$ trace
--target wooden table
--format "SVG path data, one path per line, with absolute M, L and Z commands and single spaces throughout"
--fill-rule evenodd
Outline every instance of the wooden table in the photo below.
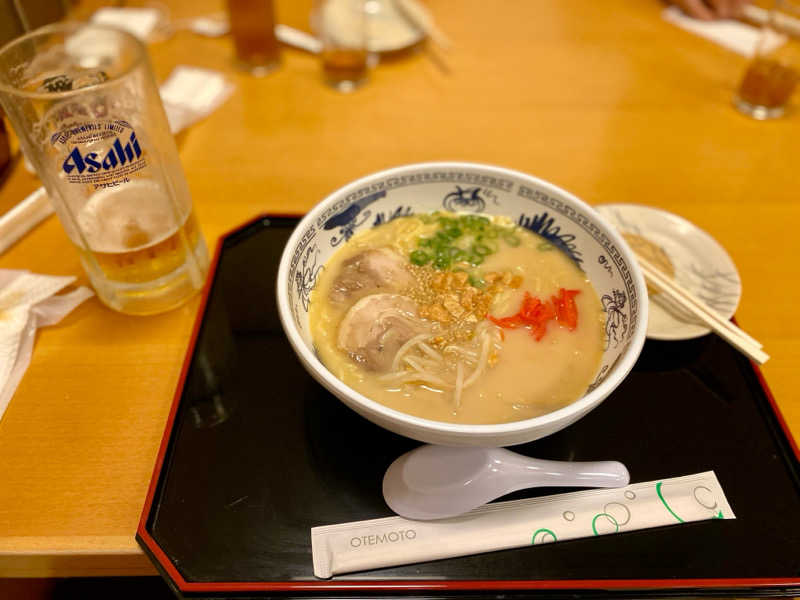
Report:
M 180 152 L 203 231 L 212 248 L 220 234 L 261 212 L 304 212 L 332 190 L 357 177 L 387 167 L 419 161 L 453 159 L 491 163 L 525 171 L 548 180 L 593 203 L 628 202 L 660 207 L 684 216 L 715 236 L 737 263 L 745 290 L 737 315 L 740 324 L 761 341 L 772 358 L 762 370 L 795 437 L 800 438 L 800 324 L 794 309 L 800 291 L 794 237 L 800 214 L 796 174 L 800 113 L 776 122 L 754 122 L 732 110 L 730 97 L 745 64 L 745 59 L 663 22 L 657 0 L 570 0 L 506 0 L 494 7 L 482 0 L 428 0 L 438 22 L 454 42 L 444 73 L 425 51 L 400 57 L 374 68 L 368 85 L 347 96 L 323 87 L 316 57 L 286 48 L 280 70 L 259 80 L 238 72 L 231 66 L 232 44 L 228 38 L 208 39 L 184 31 L 149 48 L 160 81 L 179 63 L 225 71 L 238 88 L 226 105 L 179 137 Z M 164 315 L 137 319 L 113 313 L 92 298 L 59 325 L 39 332 L 32 363 L 0 424 L 0 577 L 150 574 L 155 572 L 133 538 L 199 300 Z M 39 273 L 82 275 L 78 259 L 56 219 L 52 217 L 0 258 L 0 268 L 27 268 Z M 39 185 L 19 164 L 0 190 L 0 212 L 7 209 Z M 309 2 L 278 1 L 279 21 L 307 29 Z M 177 0 L 170 4 L 175 18 L 207 14 L 223 8 L 213 0 Z

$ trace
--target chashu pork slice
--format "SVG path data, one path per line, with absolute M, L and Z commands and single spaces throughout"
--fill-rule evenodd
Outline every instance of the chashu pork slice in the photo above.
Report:
M 414 285 L 414 278 L 406 267 L 407 262 L 401 255 L 388 247 L 374 249 L 367 249 L 344 262 L 340 272 L 333 283 L 330 295 L 331 300 L 340 303 L 350 301 L 370 293 L 381 292 L 400 292 Z
M 349 354 L 352 359 L 369 371 L 380 372 L 388 371 L 400 347 L 413 337 L 428 330 L 425 324 L 419 317 L 417 304 L 406 296 L 385 293 L 366 296 L 354 304 L 345 315 L 339 327 L 338 336 L 338 346 Z

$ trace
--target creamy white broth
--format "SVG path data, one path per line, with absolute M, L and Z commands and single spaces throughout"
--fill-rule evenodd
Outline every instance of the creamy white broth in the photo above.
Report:
M 506 288 L 494 297 L 489 313 L 498 319 L 518 312 L 526 292 L 545 301 L 558 294 L 560 288 L 580 290 L 575 299 L 578 311 L 578 325 L 572 332 L 553 319 L 547 325 L 546 334 L 537 342 L 526 328 L 510 329 L 503 328 L 494 363 L 483 371 L 474 383 L 460 392 L 458 405 L 454 401 L 454 391 L 437 385 L 387 382 L 382 375 L 365 368 L 339 345 L 339 331 L 347 311 L 358 301 L 332 302 L 330 298 L 336 281 L 348 262 L 369 249 L 390 248 L 405 260 L 416 247 L 418 237 L 431 235 L 437 226 L 420 222 L 418 217 L 405 217 L 357 234 L 331 257 L 320 274 L 311 297 L 309 316 L 312 335 L 319 358 L 332 373 L 346 384 L 371 399 L 402 412 L 433 420 L 458 423 L 485 424 L 522 420 L 550 412 L 566 405 L 580 397 L 595 377 L 602 356 L 604 314 L 598 297 L 585 275 L 567 255 L 551 246 L 542 238 L 524 229 L 516 228 L 513 235 L 521 242 L 515 248 L 499 242 L 497 252 L 487 255 L 482 264 L 472 269 L 472 273 L 509 272 L 522 279 L 518 289 Z M 408 290 L 380 288 L 376 293 L 409 294 Z M 418 282 L 420 270 L 409 263 L 408 268 Z M 495 218 L 493 222 L 504 223 L 509 221 Z

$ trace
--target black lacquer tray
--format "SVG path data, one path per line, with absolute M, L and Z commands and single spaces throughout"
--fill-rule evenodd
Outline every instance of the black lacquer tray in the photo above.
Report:
M 297 218 L 264 216 L 222 237 L 169 418 L 136 538 L 177 595 L 188 598 L 313 597 L 525 597 L 800 596 L 800 473 L 797 449 L 757 368 L 713 335 L 685 342 L 648 342 L 632 374 L 602 405 L 566 430 L 513 450 L 538 458 L 576 460 L 618 459 L 628 466 L 633 483 L 714 470 L 737 517 L 551 544 L 378 570 L 319 580 L 312 573 L 310 527 L 391 515 L 381 496 L 381 478 L 391 461 L 420 443 L 387 432 L 358 416 L 318 385 L 303 369 L 283 335 L 276 309 L 275 282 L 279 256 Z M 508 499 L 568 491 L 551 488 L 513 494 Z

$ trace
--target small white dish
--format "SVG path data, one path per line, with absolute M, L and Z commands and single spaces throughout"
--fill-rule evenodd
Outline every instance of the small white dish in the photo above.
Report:
M 425 37 L 424 33 L 402 14 L 396 4 L 391 0 L 366 0 L 365 7 L 368 17 L 368 39 L 367 43 L 369 51 L 379 53 L 399 51 L 410 47 L 420 42 Z
M 674 269 L 674 279 L 726 319 L 733 317 L 741 296 L 741 281 L 735 264 L 721 245 L 710 235 L 682 217 L 660 209 L 634 204 L 605 204 L 595 206 L 596 210 L 617 228 L 623 235 L 633 234 L 650 242 L 664 253 Z M 691 316 L 669 305 L 669 301 L 660 293 L 651 294 L 650 309 L 647 328 L 647 338 L 661 340 L 680 340 L 696 338 L 712 332 L 709 328 L 699 323 Z
M 424 39 L 425 34 L 400 12 L 400 10 L 392 0 L 366 0 L 364 7 L 367 19 L 367 51 L 379 54 L 398 51 L 410 48 Z M 324 12 L 312 13 L 311 26 L 318 36 L 320 31 L 326 31 L 335 38 L 340 37 L 345 29 L 352 18 L 349 6 L 346 0 L 330 0 Z

